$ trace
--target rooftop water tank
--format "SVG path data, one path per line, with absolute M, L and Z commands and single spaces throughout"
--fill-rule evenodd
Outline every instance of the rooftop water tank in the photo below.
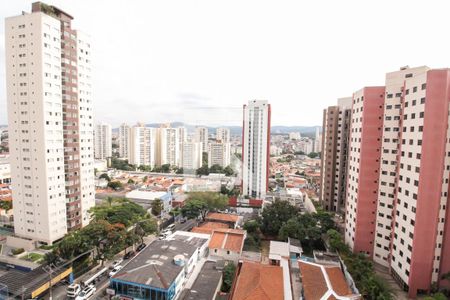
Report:
M 179 266 L 184 266 L 185 264 L 185 256 L 180 254 L 175 256 L 174 257 L 174 263 Z

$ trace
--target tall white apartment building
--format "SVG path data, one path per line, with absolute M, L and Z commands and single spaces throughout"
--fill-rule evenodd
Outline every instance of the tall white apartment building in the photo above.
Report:
M 244 196 L 248 196 L 254 198 L 265 198 L 268 186 L 269 169 L 270 125 L 271 109 L 268 101 L 262 100 L 251 100 L 243 108 L 243 122 L 242 169 L 242 192 Z
M 206 152 L 208 148 L 208 137 L 209 139 L 208 128 L 206 127 L 196 127 L 195 129 L 195 133 L 194 137 L 195 141 L 203 143 L 202 144 L 202 150 Z
M 290 140 L 300 140 L 301 138 L 301 133 L 299 132 L 290 132 L 289 135 L 288 134 Z
M 130 157 L 130 153 L 131 133 L 131 127 L 127 124 L 124 123 L 119 126 L 118 144 L 119 142 L 119 157 L 129 159 Z
M 319 128 L 316 128 L 316 130 L 314 142 L 314 147 L 313 151 L 317 153 L 317 152 L 321 152 L 322 148 L 322 135 Z
M 156 163 L 156 153 L 157 129 L 147 127 L 143 124 L 137 124 L 130 129 L 129 158 L 129 163 L 138 166 L 144 165 L 154 167 Z
M 183 146 L 186 141 L 187 143 L 188 137 L 187 128 L 183 126 L 181 126 L 176 128 L 178 132 L 179 142 L 179 150 L 178 161 L 177 165 L 181 167 L 183 164 Z
M 225 143 L 229 143 L 230 141 L 230 129 L 225 127 L 220 127 L 216 129 L 216 140 Z
M 15 233 L 19 236 L 50 244 L 64 236 L 68 230 L 77 229 L 88 223 L 90 219 L 87 211 L 94 205 L 94 153 L 91 81 L 91 47 L 87 36 L 70 28 L 72 17 L 58 8 L 37 2 L 32 5 L 32 13 L 22 13 L 21 15 L 7 18 L 5 23 L 7 95 L 14 213 Z
M 230 156 L 231 158 L 230 151 L 231 151 L 229 142 L 225 142 L 217 141 L 218 142 L 213 142 L 209 143 L 208 150 L 208 167 L 210 167 L 214 165 L 219 165 L 223 167 L 230 165 Z
M 169 126 L 164 126 L 158 129 L 159 133 L 159 152 L 160 158 L 159 156 L 160 165 L 168 164 L 172 166 L 181 166 L 180 137 L 179 135 L 181 131 L 177 128 L 172 128 Z
M 201 167 L 202 165 L 202 156 L 203 154 L 202 143 L 193 141 L 183 142 L 182 161 L 182 167 L 185 172 L 187 172 L 190 170 L 195 170 Z
M 112 156 L 112 130 L 111 125 L 103 123 L 95 125 L 95 129 L 94 138 L 95 142 L 94 147 L 95 159 L 105 159 Z

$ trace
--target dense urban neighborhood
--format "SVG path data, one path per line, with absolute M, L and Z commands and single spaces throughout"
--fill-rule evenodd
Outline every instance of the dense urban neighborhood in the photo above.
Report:
M 95 38 L 80 30 L 86 21 L 61 7 L 37 1 L 4 18 L 4 55 L 7 120 L 0 128 L 0 299 L 219 300 L 333 300 L 450 299 L 450 69 L 405 66 L 385 74 L 383 84 L 347 91 L 348 97 L 337 98 L 334 105 L 324 107 L 320 126 L 275 126 L 273 117 L 283 118 L 293 107 L 280 107 L 275 100 L 244 99 L 217 121 L 207 99 L 191 95 L 179 96 L 201 110 L 195 123 L 178 121 L 168 112 L 164 122 L 153 122 L 157 113 L 143 120 L 123 114 L 116 115 L 110 124 L 100 111 L 94 117 L 94 84 L 109 78 L 95 79 Z M 226 125 L 228 117 L 240 125 Z

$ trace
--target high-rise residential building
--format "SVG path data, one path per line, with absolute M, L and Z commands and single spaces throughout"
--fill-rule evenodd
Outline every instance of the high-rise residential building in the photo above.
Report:
M 127 124 L 124 123 L 120 125 L 119 130 L 118 140 L 119 146 L 119 157 L 129 159 L 130 157 L 130 150 L 131 136 L 130 138 L 131 132 L 131 127 Z
M 317 153 L 322 151 L 322 133 L 321 135 L 320 130 L 317 126 L 316 130 L 314 142 L 314 147 L 313 151 Z
M 182 167 L 183 163 L 183 146 L 186 141 L 187 143 L 188 137 L 187 128 L 182 126 L 178 127 L 177 128 L 178 134 L 179 148 L 178 146 L 179 151 L 178 160 L 177 166 L 178 166 Z
M 265 198 L 268 186 L 269 170 L 269 160 L 270 156 L 269 152 L 270 142 L 270 129 L 271 107 L 267 100 L 251 100 L 243 108 L 243 127 L 242 164 L 242 192 L 244 196 L 248 196 L 254 198 Z
M 180 142 L 179 131 L 177 128 L 171 128 L 169 124 L 168 126 L 163 126 L 158 128 L 159 136 L 159 161 L 160 165 L 168 164 L 172 166 L 181 166 L 180 162 L 181 162 Z
M 311 139 L 307 137 L 302 137 L 296 144 L 294 147 L 296 151 L 300 151 L 304 153 L 306 155 L 311 153 L 312 151 L 313 153 L 314 145 L 314 141 Z
M 388 267 L 395 280 L 413 297 L 420 293 L 430 291 L 433 285 L 448 288 L 448 283 L 441 277 L 450 271 L 450 222 L 449 196 L 450 144 L 450 126 L 449 122 L 450 100 L 450 69 L 430 69 L 426 66 L 414 68 L 405 67 L 386 75 L 385 89 L 383 93 L 383 112 L 380 116 L 376 107 L 372 110 L 365 107 L 368 96 L 355 93 L 353 101 L 348 178 L 348 190 L 346 224 L 346 241 L 354 251 L 367 253 L 378 263 Z M 359 130 L 361 123 L 372 123 L 371 127 L 366 126 Z M 364 102 L 363 112 L 358 100 Z M 372 142 L 363 146 L 368 137 Z M 376 129 L 382 126 L 381 135 Z
M 202 144 L 202 148 L 204 152 L 206 152 L 208 148 L 208 138 L 209 140 L 208 128 L 206 127 L 196 127 L 195 130 L 195 136 L 194 134 L 195 141 L 203 143 Z
M 208 152 L 208 167 L 210 167 L 214 165 L 219 165 L 223 167 L 230 165 L 231 150 L 230 149 L 230 143 L 229 143 L 218 141 L 214 142 L 209 143 Z
M 188 141 L 183 143 L 182 158 L 182 167 L 185 172 L 196 170 L 202 166 L 202 160 L 203 154 L 202 143 L 193 141 Z
M 379 183 L 377 222 L 374 250 L 374 261 L 389 267 L 393 276 L 412 297 L 423 291 L 429 291 L 434 283 L 441 287 L 449 284 L 441 277 L 450 271 L 450 223 L 449 194 L 450 146 L 449 108 L 450 94 L 450 69 L 429 69 L 428 67 L 406 68 L 386 74 L 386 90 L 384 110 L 384 122 Z
M 347 185 L 345 241 L 355 252 L 363 252 L 372 258 L 373 252 L 373 244 L 376 224 L 375 223 L 377 204 L 379 165 L 383 122 L 384 86 L 382 87 L 366 87 L 354 93 L 353 98 L 350 135 L 348 166 Z
M 88 36 L 71 28 L 72 16 L 56 7 L 37 2 L 32 4 L 32 12 L 7 18 L 5 28 L 7 95 L 10 142 L 15 233 L 19 236 L 47 243 L 52 243 L 61 238 L 70 230 L 79 228 L 89 223 L 90 218 L 88 211 L 95 203 L 94 178 L 94 149 L 91 83 L 91 47 Z
M 105 159 L 112 156 L 112 130 L 111 125 L 103 123 L 95 125 L 94 139 L 95 143 L 94 144 L 94 158 L 99 159 Z
M 225 127 L 220 127 L 216 129 L 216 139 L 217 141 L 221 141 L 224 143 L 229 143 L 230 141 L 230 129 Z
M 290 132 L 289 135 L 289 139 L 292 140 L 299 140 L 301 139 L 301 135 L 300 132 Z
M 348 142 L 349 136 L 352 101 L 351 97 L 338 99 L 338 105 L 325 108 L 323 114 L 322 141 L 321 170 L 321 180 L 319 197 L 323 207 L 327 210 L 343 213 L 345 213 L 346 185 L 347 179 Z
M 147 127 L 143 124 L 139 123 L 130 129 L 130 136 L 129 159 L 129 163 L 138 166 L 144 165 L 154 167 L 156 163 L 156 141 L 157 129 Z

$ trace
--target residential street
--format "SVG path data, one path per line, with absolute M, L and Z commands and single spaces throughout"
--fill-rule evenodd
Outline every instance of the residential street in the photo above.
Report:
M 96 284 L 97 291 L 95 293 L 90 299 L 108 299 L 108 295 L 105 295 L 105 291 L 109 284 L 109 277 L 106 275 L 98 282 Z M 58 284 L 52 288 L 52 292 L 53 296 L 53 300 L 68 299 L 66 296 L 66 291 L 68 284 Z M 97 266 L 97 267 L 80 277 L 75 279 L 75 283 L 78 283 L 83 280 L 87 279 L 91 276 L 97 271 L 100 270 L 101 266 Z M 115 256 L 113 260 L 107 261 L 103 265 L 109 269 L 113 261 L 120 258 L 123 258 L 125 251 L 123 251 Z M 153 242 L 157 238 L 153 235 L 148 235 L 150 236 L 144 237 L 144 242 L 148 245 Z M 50 300 L 50 294 L 48 291 L 42 299 Z M 125 260 L 121 265 L 125 265 L 131 260 Z M 132 249 L 130 246 L 128 249 L 128 251 Z M 179 225 L 184 225 L 183 223 Z M 188 222 L 184 223 L 187 224 Z

